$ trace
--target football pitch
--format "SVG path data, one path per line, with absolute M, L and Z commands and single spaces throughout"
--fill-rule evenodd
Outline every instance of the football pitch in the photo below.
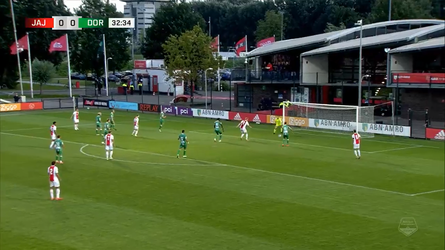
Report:
M 221 143 L 214 142 L 213 120 L 167 116 L 162 132 L 158 132 L 159 114 L 140 113 L 140 129 L 138 137 L 131 137 L 134 113 L 116 110 L 116 123 L 114 160 L 106 162 L 102 136 L 95 136 L 95 116 L 98 111 L 103 112 L 102 121 L 109 117 L 110 110 L 80 109 L 80 130 L 75 132 L 70 118 L 72 110 L 39 111 L 0 114 L 1 161 L 0 249 L 69 250 L 73 249 L 112 250 L 136 249 L 171 250 L 385 250 L 444 250 L 444 142 L 378 136 L 362 140 L 362 160 L 354 159 L 351 134 L 333 134 L 294 128 L 290 135 L 290 147 L 281 147 L 282 140 L 272 133 L 274 126 L 265 124 L 250 124 L 249 141 L 241 140 L 236 122 L 223 121 L 225 131 Z M 47 168 L 55 158 L 55 150 L 50 150 L 49 126 L 57 120 L 57 131 L 64 142 L 64 164 L 59 166 L 62 201 L 50 201 Z M 178 136 L 184 128 L 190 142 L 187 149 L 187 159 L 177 159 Z

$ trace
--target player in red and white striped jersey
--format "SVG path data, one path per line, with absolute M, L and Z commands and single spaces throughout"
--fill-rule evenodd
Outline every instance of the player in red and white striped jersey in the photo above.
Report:
M 247 127 L 252 128 L 249 123 L 248 120 L 247 116 L 244 121 L 243 119 L 242 121 L 236 126 L 240 128 L 241 135 L 240 139 L 242 140 L 245 135 L 246 141 L 248 141 L 248 136 Z
M 55 141 L 57 138 L 57 131 L 56 133 L 57 128 L 56 126 L 56 122 L 54 121 L 52 125 L 50 127 L 50 133 L 51 139 L 51 143 L 49 148 L 52 149 L 53 149 Z
M 132 135 L 137 136 L 139 127 L 139 115 L 136 115 L 134 119 L 134 131 L 133 129 Z
M 109 130 L 107 136 L 106 134 L 104 138 L 105 140 L 106 159 L 108 160 L 113 159 L 113 152 L 114 140 L 114 136 L 112 134 L 111 130 Z
M 76 109 L 73 113 L 71 117 L 71 119 L 73 119 L 74 124 L 74 128 L 75 130 L 79 130 L 78 126 L 79 122 L 79 111 L 76 107 Z
M 360 134 L 357 133 L 355 129 L 353 132 L 352 138 L 353 140 L 353 146 L 354 152 L 356 156 L 357 159 L 359 159 L 361 158 L 360 145 L 361 138 Z
M 55 166 L 56 162 L 54 161 L 52 161 L 50 168 L 49 166 L 47 172 L 49 177 L 50 189 L 50 194 L 51 200 L 62 200 L 62 198 L 60 198 L 60 183 L 61 179 L 59 175 L 58 168 L 59 167 Z M 56 196 L 54 198 L 54 188 L 56 192 Z

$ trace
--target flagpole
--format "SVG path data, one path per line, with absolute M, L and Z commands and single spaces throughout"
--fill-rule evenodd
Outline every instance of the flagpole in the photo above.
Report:
M 10 0 L 11 11 L 12 23 L 13 23 L 14 35 L 16 46 L 16 50 L 18 66 L 19 76 L 19 80 L 21 91 L 21 96 L 25 95 L 24 94 L 23 89 L 23 83 L 22 78 L 21 67 L 19 51 L 19 46 L 17 37 L 17 33 L 15 19 L 14 11 L 13 6 L 13 2 L 14 1 Z
M 29 40 L 29 34 L 27 31 L 26 36 L 27 36 L 28 52 L 28 59 L 30 80 L 30 84 L 31 98 L 34 98 L 33 86 L 32 69 L 32 65 L 31 52 L 30 50 L 31 48 Z
M 71 74 L 70 59 L 70 51 L 69 47 L 68 34 L 66 34 L 66 40 L 67 54 L 68 76 L 68 81 L 69 91 L 70 97 L 73 97 L 72 90 Z
M 218 81 L 218 89 L 221 91 L 223 91 L 221 87 L 220 76 L 220 69 L 219 60 L 218 62 L 218 69 L 217 73 Z M 220 56 L 220 35 L 218 35 L 217 38 L 217 43 L 218 41 L 217 48 L 217 56 L 218 60 Z
M 104 64 L 105 78 L 106 92 L 106 96 L 109 96 L 109 92 L 108 79 L 108 69 L 107 60 L 106 49 L 105 38 L 105 34 L 103 34 L 103 48 Z
M 246 67 L 245 65 L 246 75 L 246 84 L 248 80 L 248 73 L 249 75 L 248 69 L 248 65 L 247 56 L 248 48 L 247 35 L 245 35 L 245 50 L 246 48 L 245 53 L 246 51 L 245 57 L 245 61 Z

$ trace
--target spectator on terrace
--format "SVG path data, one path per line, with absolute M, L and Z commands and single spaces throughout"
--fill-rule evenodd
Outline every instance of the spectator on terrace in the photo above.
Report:
M 17 103 L 21 100 L 21 97 L 17 95 L 19 94 L 15 93 L 14 98 L 14 102 Z

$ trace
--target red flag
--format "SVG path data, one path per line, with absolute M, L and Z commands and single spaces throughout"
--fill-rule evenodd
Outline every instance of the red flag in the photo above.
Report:
M 219 35 L 213 39 L 211 46 L 212 51 L 216 52 L 217 50 L 218 52 L 219 40 Z
M 237 56 L 239 56 L 241 52 L 245 52 L 247 47 L 246 41 L 246 37 L 245 37 L 241 39 L 236 43 L 235 48 L 235 52 Z
M 275 42 L 275 37 L 268 37 L 270 38 L 266 38 L 262 40 L 260 40 L 257 44 L 257 48 L 258 48 L 269 45 Z
M 68 50 L 67 45 L 67 39 L 66 35 L 64 35 L 52 41 L 49 48 L 49 52 L 51 53 L 57 51 L 61 51 L 65 52 Z
M 19 53 L 23 51 L 24 50 L 28 50 L 28 39 L 27 35 L 25 35 L 17 41 L 18 45 L 18 47 Z M 9 52 L 13 55 L 16 55 L 17 53 L 17 44 L 14 42 L 10 47 L 11 52 Z

